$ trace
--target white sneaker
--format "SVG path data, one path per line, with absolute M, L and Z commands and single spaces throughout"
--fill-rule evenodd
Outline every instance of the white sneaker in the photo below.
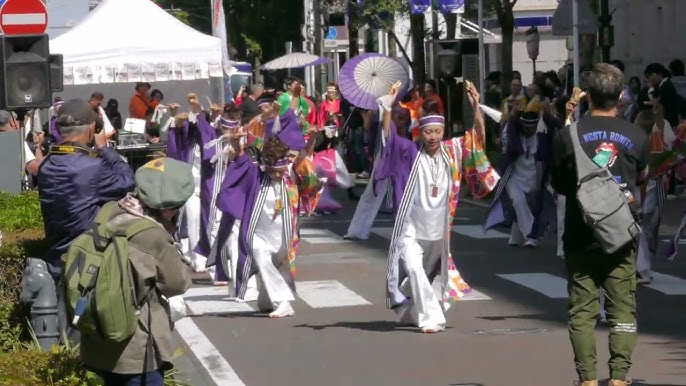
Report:
M 278 307 L 271 313 L 269 315 L 270 318 L 282 318 L 289 317 L 294 315 L 294 311 L 292 307 L 288 301 L 278 303 Z
M 538 240 L 533 239 L 529 239 L 524 243 L 524 247 L 533 248 L 537 248 L 540 244 Z
M 431 334 L 441 332 L 445 330 L 445 327 L 441 325 L 437 325 L 433 326 L 426 326 L 421 328 L 422 332 L 427 334 Z

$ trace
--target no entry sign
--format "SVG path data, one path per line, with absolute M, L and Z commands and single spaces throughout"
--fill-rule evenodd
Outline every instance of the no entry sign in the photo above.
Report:
M 47 30 L 48 19 L 47 10 L 45 5 L 42 0 L 5 0 L 0 9 L 0 28 L 5 35 L 20 35 L 43 34 Z

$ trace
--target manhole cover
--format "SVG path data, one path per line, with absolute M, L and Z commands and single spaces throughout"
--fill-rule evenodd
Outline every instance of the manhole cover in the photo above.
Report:
M 500 335 L 521 334 L 530 334 L 543 332 L 548 330 L 543 328 L 528 329 L 520 328 L 518 329 L 504 329 L 482 330 L 478 330 L 473 332 L 473 334 L 478 335 Z

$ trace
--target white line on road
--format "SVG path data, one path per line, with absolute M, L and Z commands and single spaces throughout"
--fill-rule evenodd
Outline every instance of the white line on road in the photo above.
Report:
M 300 231 L 301 240 L 310 244 L 330 244 L 347 243 L 351 241 L 345 240 L 339 235 L 327 229 L 322 229 L 302 228 Z
M 296 282 L 297 295 L 312 308 L 325 308 L 342 307 L 364 305 L 371 305 L 371 303 L 343 285 L 339 282 L 335 280 L 325 280 L 321 281 L 310 281 Z
M 229 386 L 246 386 L 234 370 L 215 347 L 190 318 L 187 317 L 180 320 L 175 323 L 175 328 L 205 369 L 212 380 L 216 385 Z
M 46 23 L 46 14 L 40 13 L 25 13 L 23 14 L 6 14 L 2 16 L 2 25 L 41 25 Z
M 190 288 L 184 295 L 184 300 L 187 306 L 194 315 L 219 314 L 251 313 L 256 311 L 250 305 L 244 302 L 239 302 L 229 298 L 227 287 L 223 286 L 205 286 Z
M 567 298 L 567 281 L 559 277 L 545 273 L 524 273 L 520 274 L 498 274 L 497 276 L 534 290 L 550 298 L 557 299 Z
M 461 301 L 474 301 L 489 300 L 493 300 L 489 296 L 472 288 L 470 292 L 466 293 L 460 300 Z
M 651 283 L 644 286 L 660 292 L 667 295 L 686 295 L 686 280 L 676 277 L 664 274 L 653 272 L 653 279 Z

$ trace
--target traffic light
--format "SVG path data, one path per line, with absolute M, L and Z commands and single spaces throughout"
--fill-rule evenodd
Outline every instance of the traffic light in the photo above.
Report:
M 47 34 L 40 35 L 5 35 L 0 37 L 0 57 L 2 72 L 0 99 L 0 108 L 11 110 L 43 108 L 47 108 L 51 106 L 52 93 L 50 79 L 49 38 Z

